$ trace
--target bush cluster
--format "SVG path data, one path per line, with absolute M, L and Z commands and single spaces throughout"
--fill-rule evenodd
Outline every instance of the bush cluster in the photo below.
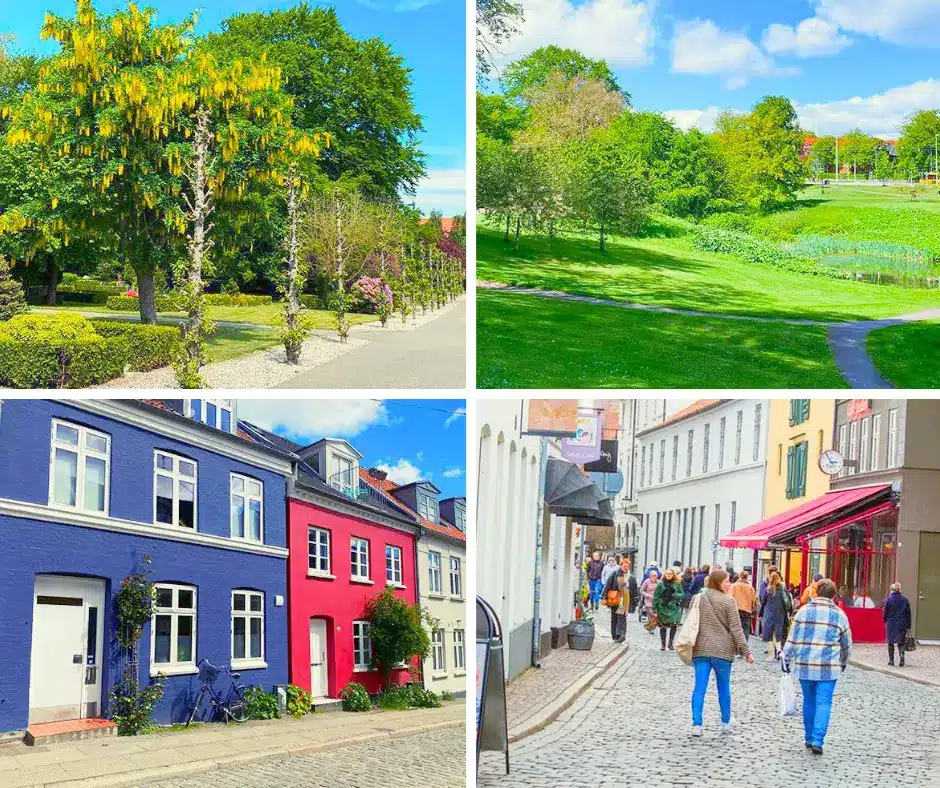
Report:
M 733 212 L 722 212 L 713 214 L 705 218 L 702 222 L 703 225 L 716 229 L 743 232 L 750 232 L 753 226 L 753 219 L 749 215 Z
M 350 712 L 366 712 L 372 710 L 372 705 L 370 697 L 364 686 L 360 683 L 350 682 L 342 691 L 340 696 L 343 703 L 343 710 Z
M 258 306 L 267 305 L 273 303 L 272 295 L 251 295 L 239 293 L 211 293 L 204 296 L 206 304 L 212 306 Z
M 390 688 L 380 696 L 378 704 L 381 708 L 386 709 L 436 708 L 441 706 L 440 700 L 433 691 L 425 689 L 414 683 L 409 683 Z
M 138 297 L 123 295 L 112 296 L 107 298 L 106 305 L 109 310 L 120 311 L 135 312 L 139 310 L 139 301 Z M 158 312 L 171 312 L 178 311 L 180 307 L 177 296 L 157 296 L 155 299 L 155 307 Z
M 90 321 L 79 315 L 64 312 L 56 314 L 21 314 L 0 325 L 0 386 L 19 388 L 82 388 L 110 380 L 123 374 L 125 369 L 140 370 L 151 369 L 168 364 L 180 333 L 173 327 L 115 323 L 108 321 Z
M 252 686 L 245 690 L 243 697 L 249 718 L 257 720 L 276 719 L 280 717 L 280 713 L 278 699 L 275 693 L 269 693 L 259 686 Z
M 95 279 L 79 277 L 74 274 L 65 273 L 56 290 L 58 296 L 67 296 L 66 300 L 94 304 L 105 305 L 109 297 L 119 295 L 124 292 L 124 288 L 114 283 L 100 281 Z

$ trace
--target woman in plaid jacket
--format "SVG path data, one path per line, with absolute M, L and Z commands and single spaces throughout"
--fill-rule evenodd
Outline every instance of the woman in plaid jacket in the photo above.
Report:
M 847 665 L 852 645 L 850 628 L 846 615 L 834 602 L 837 593 L 835 584 L 830 579 L 823 579 L 818 582 L 817 596 L 801 607 L 796 614 L 783 651 L 782 668 L 800 681 L 803 694 L 803 716 L 806 747 L 815 754 L 821 755 L 830 717 L 833 693 L 838 678 Z

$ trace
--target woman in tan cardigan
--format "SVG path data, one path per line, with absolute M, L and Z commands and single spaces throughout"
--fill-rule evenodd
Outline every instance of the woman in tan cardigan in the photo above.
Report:
M 748 663 L 753 663 L 754 659 L 743 631 L 736 602 L 727 592 L 731 585 L 727 572 L 719 569 L 711 572 L 705 583 L 705 587 L 697 601 L 699 612 L 699 628 L 693 651 L 693 663 L 695 674 L 695 683 L 691 701 L 693 723 L 692 736 L 703 736 L 702 717 L 705 696 L 711 672 L 715 671 L 718 697 L 722 723 L 722 732 L 729 733 L 733 730 L 731 715 L 731 695 L 730 676 L 735 654 L 740 653 L 744 655 Z

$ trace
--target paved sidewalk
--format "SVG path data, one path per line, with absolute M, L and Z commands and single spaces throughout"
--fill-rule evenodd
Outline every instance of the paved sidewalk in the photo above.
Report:
M 439 709 L 361 713 L 334 712 L 309 715 L 300 721 L 294 719 L 250 722 L 240 725 L 213 724 L 181 732 L 168 732 L 136 737 L 98 739 L 32 747 L 19 744 L 0 748 L 0 784 L 5 788 L 35 788 L 50 786 L 57 788 L 115 788 L 160 780 L 177 779 L 257 761 L 278 761 L 368 742 L 382 742 L 445 728 L 454 728 L 454 736 L 464 737 L 457 729 L 465 724 L 466 708 L 464 701 L 447 702 Z
M 866 668 L 901 678 L 933 686 L 940 687 L 940 646 L 919 645 L 915 652 L 907 652 L 905 668 L 899 667 L 896 652 L 895 667 L 888 667 L 887 662 L 887 646 L 883 644 L 853 644 L 851 662 L 859 667 Z

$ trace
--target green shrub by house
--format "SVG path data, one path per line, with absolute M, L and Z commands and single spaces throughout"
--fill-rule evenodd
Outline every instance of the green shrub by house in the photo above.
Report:
M 75 313 L 62 312 L 54 314 L 27 314 L 19 315 L 0 325 L 0 386 L 19 388 L 81 388 L 105 382 L 123 374 L 126 368 L 137 370 L 152 369 L 169 363 L 171 350 L 178 337 L 175 327 L 114 324 L 107 321 L 90 321 Z
M 274 719 L 280 718 L 280 713 L 277 695 L 273 692 L 269 693 L 259 686 L 253 686 L 246 689 L 243 696 L 249 719 L 259 720 Z
M 109 310 L 120 311 L 135 312 L 139 310 L 139 299 L 135 297 L 119 295 L 107 298 L 106 305 Z M 180 307 L 177 297 L 173 296 L 157 296 L 155 299 L 155 307 L 158 312 L 170 312 L 179 311 Z
M 372 710 L 372 705 L 370 697 L 364 686 L 360 683 L 350 682 L 342 691 L 340 696 L 343 703 L 343 710 L 350 712 L 366 712 Z

